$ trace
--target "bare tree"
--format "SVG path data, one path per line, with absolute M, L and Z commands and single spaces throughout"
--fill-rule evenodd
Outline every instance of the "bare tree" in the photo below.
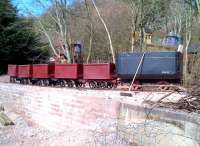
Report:
M 136 32 L 138 29 L 138 25 L 139 17 L 138 19 L 139 15 L 139 8 L 133 0 L 127 0 L 128 4 L 129 8 L 130 6 L 131 12 L 131 51 L 134 51 L 135 46 L 136 42 Z
M 92 21 L 91 10 L 89 5 L 87 1 L 88 0 L 85 0 L 85 4 L 87 11 L 89 24 L 90 26 L 89 25 L 90 29 L 90 34 L 89 38 L 90 36 L 89 41 L 89 50 L 86 62 L 89 63 L 89 61 L 91 57 L 92 46 L 93 36 L 93 25 Z
M 193 8 L 196 12 L 199 20 L 200 22 L 200 0 L 184 0 L 184 2 L 188 4 L 193 7 Z
M 186 26 L 185 39 L 186 44 L 185 45 L 185 61 L 184 65 L 185 63 L 184 69 L 185 79 L 185 81 L 188 75 L 188 48 L 190 44 L 191 40 L 192 30 L 192 22 L 193 18 L 192 20 L 193 15 L 192 8 L 190 5 L 189 8 L 188 8 L 186 13 L 185 14 L 186 19 L 185 26 Z
M 51 38 L 49 34 L 48 35 L 48 31 L 44 28 L 44 26 L 39 18 L 38 20 L 40 28 L 38 30 L 42 32 L 43 33 L 45 33 L 43 34 L 47 37 L 50 47 L 55 55 L 58 56 L 59 56 L 59 55 L 56 50 L 54 46 Z
M 181 0 L 172 0 L 170 6 L 170 15 L 168 17 L 169 22 L 167 23 L 169 23 L 169 27 L 168 27 L 170 32 L 173 32 L 174 34 L 181 35 L 182 32 L 184 28 L 183 25 L 185 22 L 184 23 L 185 19 L 185 15 L 182 14 L 185 14 L 186 10 L 184 8 L 185 6 L 183 1 Z
M 91 0 L 99 17 L 99 18 L 104 26 L 105 29 L 107 33 L 110 46 L 110 48 L 112 55 L 112 60 L 114 64 L 115 62 L 115 53 L 112 42 L 111 36 L 107 26 L 102 16 L 101 15 L 99 10 L 96 4 L 95 0 Z
M 196 0 L 196 2 L 198 14 L 200 17 L 200 0 Z
M 68 61 L 68 63 L 71 63 L 71 59 L 70 48 L 72 41 L 70 31 L 70 26 L 69 19 L 70 11 L 68 8 L 68 1 L 66 0 L 51 0 L 51 6 L 44 15 L 39 17 L 35 17 L 37 20 L 39 24 L 38 30 L 42 32 L 46 37 L 54 54 L 58 56 L 60 52 L 64 53 L 67 57 Z M 37 0 L 37 3 L 44 8 L 47 9 L 45 5 L 41 0 Z M 56 48 L 55 42 L 57 43 L 57 47 L 59 47 L 60 48 Z

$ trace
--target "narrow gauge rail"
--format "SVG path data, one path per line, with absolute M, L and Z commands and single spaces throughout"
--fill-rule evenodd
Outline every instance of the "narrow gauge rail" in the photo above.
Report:
M 102 87 L 91 88 L 87 83 L 83 86 L 82 87 L 78 86 L 71 87 L 58 85 L 47 85 L 49 86 L 44 85 L 40 86 L 42 85 L 32 84 L 25 84 L 21 83 L 18 81 L 14 82 L 11 83 L 13 84 L 19 84 L 25 86 L 33 86 L 33 87 L 37 86 L 41 87 L 56 88 L 61 88 L 72 89 L 72 88 L 80 90 L 93 90 L 106 91 L 110 90 L 115 91 L 129 91 L 129 86 L 124 86 L 118 85 L 112 88 L 100 88 Z M 148 85 L 140 85 L 140 88 L 136 90 L 137 89 L 131 89 L 132 92 L 169 92 L 173 91 L 182 92 L 186 92 L 186 89 L 183 87 L 179 85 L 175 85 L 171 84 L 170 85 L 166 85 L 164 86 L 168 88 L 166 89 L 162 89 L 160 85 L 150 85 L 146 84 Z

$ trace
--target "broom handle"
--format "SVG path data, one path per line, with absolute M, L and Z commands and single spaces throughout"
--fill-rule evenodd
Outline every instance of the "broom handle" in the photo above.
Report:
M 140 63 L 139 63 L 136 71 L 133 79 L 131 84 L 129 88 L 129 91 L 131 91 L 131 88 L 134 83 L 139 70 L 141 65 L 142 65 L 143 60 L 145 55 L 145 52 L 144 52 L 141 58 Z

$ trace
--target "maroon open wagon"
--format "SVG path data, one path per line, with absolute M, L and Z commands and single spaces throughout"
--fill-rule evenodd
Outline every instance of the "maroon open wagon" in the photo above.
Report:
M 49 67 L 49 74 L 51 78 L 64 79 L 78 79 L 82 77 L 83 75 L 83 65 L 81 64 L 50 64 Z
M 31 78 L 32 76 L 32 66 L 30 65 L 18 65 L 18 78 Z
M 16 65 L 8 65 L 8 74 L 10 77 L 10 82 L 15 82 L 16 78 L 17 78 L 18 66 Z
M 112 88 L 114 84 L 113 85 L 113 81 L 116 79 L 115 70 L 115 65 L 111 63 L 107 63 L 105 64 L 84 64 L 83 69 L 83 79 L 88 81 L 89 83 L 90 88 Z
M 32 76 L 32 66 L 30 65 L 18 65 L 18 76 L 17 74 L 18 80 L 21 82 L 19 83 L 25 84 L 29 84 L 30 82 L 30 80 Z
M 36 84 L 42 86 L 48 86 L 49 84 L 49 79 L 48 68 L 48 64 L 33 64 L 32 67 L 32 84 Z
M 8 65 L 8 75 L 12 77 L 17 77 L 17 65 Z
M 81 64 L 50 64 L 49 67 L 49 74 L 50 78 L 51 78 L 55 79 L 58 84 L 62 86 L 68 85 L 68 87 L 73 87 L 74 85 L 79 86 L 83 85 L 81 83 L 80 81 L 79 83 L 79 79 L 81 79 L 83 75 L 83 65 Z
M 33 64 L 32 67 L 32 78 L 37 79 L 45 79 L 49 78 L 48 69 L 48 64 Z

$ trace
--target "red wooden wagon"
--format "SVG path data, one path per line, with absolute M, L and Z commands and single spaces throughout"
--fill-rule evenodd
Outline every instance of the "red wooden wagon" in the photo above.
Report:
M 82 77 L 83 75 L 83 68 L 82 64 L 50 64 L 49 67 L 49 73 L 50 77 L 60 79 L 78 79 Z
M 49 74 L 48 69 L 49 71 L 48 64 L 33 64 L 32 67 L 32 82 L 33 84 L 37 84 L 43 86 L 48 86 L 49 84 Z
M 90 88 L 112 88 L 114 84 L 113 85 L 113 81 L 116 79 L 115 70 L 115 65 L 111 63 L 107 63 L 105 64 L 84 64 L 83 69 L 83 79 L 88 81 L 89 83 Z
M 79 79 L 81 79 L 83 75 L 83 65 L 81 64 L 50 64 L 49 67 L 49 76 L 52 78 L 56 79 L 61 86 L 65 86 L 67 83 L 68 87 L 73 87 L 74 85 L 79 86 L 81 86 L 81 82 L 79 82 Z
M 32 66 L 30 65 L 18 65 L 18 76 L 17 74 L 18 78 L 31 78 L 32 76 Z
M 10 82 L 15 82 L 17 77 L 18 67 L 17 65 L 10 65 L 12 64 L 8 65 L 8 72 L 7 73 L 10 77 Z
M 19 81 L 24 84 L 29 84 L 30 82 L 31 77 L 32 79 L 32 65 L 18 65 L 18 75 L 17 76 Z
M 17 65 L 8 65 L 8 75 L 12 77 L 17 77 Z
M 48 64 L 33 64 L 32 67 L 32 77 L 36 79 L 45 79 L 49 78 L 48 69 Z

